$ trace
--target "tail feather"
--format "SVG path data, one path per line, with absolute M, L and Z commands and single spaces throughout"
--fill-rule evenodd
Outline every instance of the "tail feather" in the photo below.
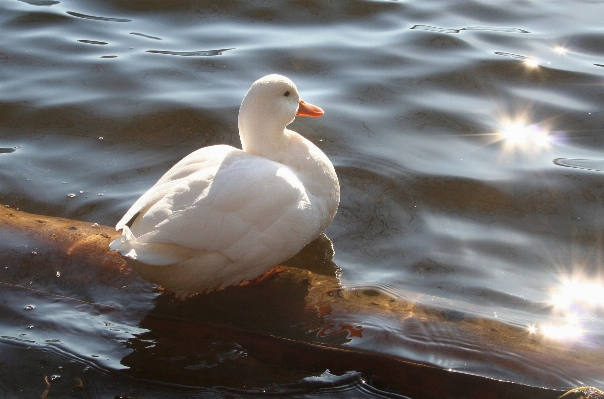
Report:
M 119 252 L 124 256 L 150 265 L 159 266 L 171 265 L 185 261 L 198 255 L 198 251 L 193 250 L 176 244 L 168 243 L 151 243 L 139 241 L 133 234 L 128 226 L 123 226 L 122 236 L 110 243 L 110 249 Z

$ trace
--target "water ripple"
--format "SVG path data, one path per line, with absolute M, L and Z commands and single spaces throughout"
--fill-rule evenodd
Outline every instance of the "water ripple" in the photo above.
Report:
M 162 40 L 161 38 L 153 36 L 140 33 L 134 32 L 132 32 L 129 34 L 139 36 L 152 39 L 158 40 Z
M 81 39 L 76 41 L 80 42 L 85 43 L 87 44 L 100 45 L 107 45 L 108 43 L 106 42 L 90 40 Z
M 61 3 L 59 1 L 51 0 L 17 0 L 24 3 L 35 6 L 50 6 Z
M 553 164 L 560 166 L 579 169 L 592 171 L 596 171 L 600 172 L 604 171 L 604 160 L 580 159 L 557 158 L 553 160 Z
M 332 374 L 328 369 L 322 375 L 315 377 L 308 377 L 303 379 L 298 383 L 287 386 L 274 387 L 263 389 L 242 390 L 234 389 L 225 389 L 225 391 L 234 393 L 243 397 L 252 396 L 260 396 L 287 395 L 288 397 L 311 398 L 318 396 L 329 398 L 336 397 L 379 398 L 399 398 L 403 399 L 408 397 L 383 391 L 373 387 L 366 382 L 364 377 L 361 373 L 354 371 L 349 371 L 340 376 Z
M 494 32 L 517 33 L 532 33 L 526 30 L 517 28 L 499 27 L 478 26 L 472 27 L 467 27 L 459 29 L 445 28 L 427 25 L 417 24 L 409 29 L 416 30 L 423 30 L 435 32 L 446 33 L 459 33 L 463 30 L 470 31 L 490 31 Z
M 530 60 L 531 58 L 529 57 L 516 54 L 512 53 L 505 52 L 501 52 L 497 51 L 499 52 L 495 52 L 495 54 L 501 56 L 515 59 L 523 61 Z
M 530 33 L 532 32 L 522 29 L 517 28 L 495 27 L 481 26 L 478 26 L 474 27 L 468 27 L 460 29 L 462 30 L 468 30 L 489 31 L 497 32 L 514 33 Z
M 416 30 L 422 30 L 435 32 L 446 33 L 458 33 L 461 31 L 458 29 L 453 29 L 443 28 L 427 25 L 415 25 L 409 29 Z
M 226 51 L 233 50 L 233 48 L 228 48 L 226 49 L 210 50 L 206 50 L 186 52 L 171 51 L 157 50 L 147 50 L 148 53 L 161 54 L 190 57 L 188 56 L 213 56 L 222 55 L 222 53 Z
M 75 17 L 86 19 L 87 19 L 112 22 L 130 22 L 133 21 L 129 19 L 119 18 L 102 17 L 89 15 L 70 11 L 67 11 L 67 15 L 68 14 Z

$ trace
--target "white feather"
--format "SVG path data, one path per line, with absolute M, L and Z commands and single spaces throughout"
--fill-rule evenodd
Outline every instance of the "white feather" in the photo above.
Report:
M 115 228 L 123 230 L 122 236 L 111 243 L 110 248 L 140 262 L 136 268 L 144 277 L 182 296 L 242 282 L 262 275 L 280 262 L 287 260 L 324 231 L 334 217 L 339 200 L 339 187 L 336 174 L 327 157 L 313 144 L 296 133 L 285 129 L 295 116 L 299 101 L 296 87 L 289 79 L 276 75 L 270 75 L 255 82 L 243 101 L 239 118 L 239 128 L 244 150 L 224 145 L 211 146 L 193 152 L 175 165 L 127 211 Z

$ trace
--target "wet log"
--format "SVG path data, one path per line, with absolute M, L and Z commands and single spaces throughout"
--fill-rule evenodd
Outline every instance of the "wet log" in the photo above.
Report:
M 328 369 L 338 374 L 353 370 L 364 373 L 370 384 L 416 398 L 446 397 L 465 398 L 557 398 L 564 393 L 558 390 L 534 387 L 448 370 L 383 354 L 340 345 L 362 335 L 362 327 L 353 324 L 325 325 L 325 320 L 336 314 L 379 314 L 394 320 L 415 319 L 422 323 L 445 323 L 489 345 L 493 343 L 525 356 L 537 357 L 549 362 L 564 362 L 587 368 L 599 364 L 604 355 L 601 351 L 573 350 L 531 335 L 524 329 L 491 320 L 465 316 L 451 317 L 446 311 L 426 306 L 372 289 L 343 289 L 340 284 L 337 266 L 332 262 L 333 250 L 328 239 L 322 236 L 314 245 L 283 265 L 282 271 L 267 281 L 251 287 L 233 287 L 214 293 L 179 301 L 166 294 L 158 298 L 156 306 L 139 324 L 160 338 L 152 354 L 141 349 L 126 357 L 122 363 L 129 366 L 133 376 L 194 385 L 195 378 L 188 379 L 181 371 L 173 372 L 152 367 L 153 357 L 164 351 L 189 350 L 191 346 L 203 345 L 208 336 L 216 336 L 236 342 L 258 361 L 290 369 L 320 372 Z M 93 280 L 95 286 L 125 289 L 139 278 L 120 255 L 109 250 L 108 244 L 120 234 L 112 228 L 86 222 L 30 214 L 7 207 L 0 209 L 0 239 L 9 242 L 31 242 L 32 257 L 45 258 L 44 262 L 32 263 L 36 267 L 49 269 L 36 274 L 43 276 L 54 271 L 56 263 L 72 271 L 64 274 L 72 286 L 81 286 L 77 300 L 88 300 L 87 291 L 94 289 L 89 282 Z M 212 307 L 222 308 L 231 301 L 245 302 L 248 306 L 236 319 L 241 321 L 241 325 L 234 325 Z M 282 320 L 291 317 L 292 324 L 302 319 L 314 337 L 298 335 L 287 330 L 292 325 Z M 586 398 L 597 397 L 599 390 L 581 390 Z M 271 298 L 277 295 L 290 297 L 281 303 L 271 303 Z M 3 284 L 16 284 L 7 277 Z M 324 338 L 317 342 L 316 335 Z M 273 313 L 274 320 L 267 316 Z

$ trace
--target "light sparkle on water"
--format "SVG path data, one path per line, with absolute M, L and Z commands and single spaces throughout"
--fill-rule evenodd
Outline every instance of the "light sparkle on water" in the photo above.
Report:
M 538 326 L 534 325 L 527 326 L 527 329 L 530 334 L 541 334 L 545 337 L 557 340 L 566 341 L 571 341 L 581 338 L 586 332 L 582 324 L 589 316 L 585 317 L 581 315 L 589 315 L 589 313 L 599 308 L 604 308 L 604 284 L 587 278 L 575 278 L 571 279 L 565 279 L 561 281 L 559 286 L 555 289 L 550 302 L 553 307 L 554 311 L 562 317 L 554 322 Z
M 544 325 L 540 329 L 544 336 L 554 339 L 559 340 L 571 340 L 579 338 L 583 335 L 583 331 L 580 325 L 568 323 L 569 324 L 548 325 Z
M 536 124 L 528 124 L 522 120 L 516 120 L 512 121 L 505 121 L 501 124 L 501 128 L 498 134 L 508 147 L 524 150 L 532 150 L 536 148 L 540 148 L 547 147 L 550 143 L 549 132 Z
M 580 306 L 588 308 L 592 308 L 604 307 L 604 285 L 598 282 L 590 281 L 586 279 L 570 279 L 562 281 L 559 288 L 553 296 L 552 302 L 557 309 L 567 310 L 574 306 Z

